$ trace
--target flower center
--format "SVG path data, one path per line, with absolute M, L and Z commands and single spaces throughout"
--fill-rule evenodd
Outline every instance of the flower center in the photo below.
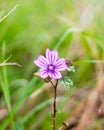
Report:
M 53 65 L 49 65 L 48 68 L 48 69 L 52 71 L 53 69 L 54 71 L 54 66 Z

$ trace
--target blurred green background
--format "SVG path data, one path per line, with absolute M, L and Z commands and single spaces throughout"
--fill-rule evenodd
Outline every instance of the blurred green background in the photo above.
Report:
M 33 64 L 34 59 L 36 59 L 39 54 L 45 54 L 46 48 L 57 49 L 59 52 L 60 57 L 73 60 L 73 64 L 76 69 L 76 73 L 68 73 L 75 84 L 66 91 L 64 90 L 63 86 L 60 86 L 59 91 L 59 102 L 58 106 L 59 112 L 57 116 L 57 129 L 61 126 L 63 121 L 70 115 L 70 108 L 66 111 L 63 110 L 70 99 L 70 95 L 74 92 L 81 88 L 88 86 L 93 87 L 96 83 L 97 72 L 96 69 L 96 64 L 101 62 L 104 57 L 104 15 L 103 17 L 104 0 L 39 0 L 0 0 L 0 63 L 7 59 L 11 54 L 12 56 L 8 62 L 16 62 L 22 65 L 22 69 L 16 66 L 7 66 L 0 67 L 0 109 L 1 111 L 5 109 L 4 113 L 3 118 L 0 119 L 0 130 L 51 130 L 52 120 L 50 116 L 52 99 L 53 94 L 50 85 L 48 88 L 46 83 L 42 80 L 32 75 L 39 69 Z M 7 107 L 9 111 L 7 116 Z M 2 56 L 4 52 L 5 56 Z M 13 11 L 10 13 L 11 9 Z

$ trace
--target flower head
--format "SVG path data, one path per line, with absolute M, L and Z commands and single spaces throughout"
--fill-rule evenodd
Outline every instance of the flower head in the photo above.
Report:
M 45 78 L 50 77 L 54 79 L 61 79 L 62 76 L 61 75 L 60 71 L 66 70 L 67 69 L 66 60 L 64 58 L 58 59 L 58 52 L 56 50 L 50 51 L 52 50 L 48 49 L 46 51 L 46 57 L 45 57 L 41 55 L 37 56 L 39 57 L 34 61 L 34 65 L 35 63 L 39 68 L 40 66 L 39 74 L 41 78 Z

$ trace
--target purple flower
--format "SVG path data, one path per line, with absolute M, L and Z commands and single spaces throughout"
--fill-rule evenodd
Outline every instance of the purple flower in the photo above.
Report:
M 56 50 L 50 51 L 52 50 L 48 49 L 46 51 L 46 57 L 45 57 L 41 55 L 37 56 L 39 57 L 34 61 L 34 65 L 35 63 L 39 68 L 40 66 L 39 74 L 41 78 L 47 78 L 48 76 L 54 79 L 60 79 L 62 77 L 60 71 L 66 70 L 67 68 L 66 64 L 66 60 L 64 58 L 58 59 L 58 52 Z

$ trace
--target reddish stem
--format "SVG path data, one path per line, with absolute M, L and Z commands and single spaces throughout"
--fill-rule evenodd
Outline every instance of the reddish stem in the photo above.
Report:
M 56 106 L 57 102 L 56 104 L 57 93 L 57 89 L 58 81 L 57 79 L 56 84 L 55 86 L 51 80 L 51 83 L 54 89 L 54 95 L 53 108 L 53 130 L 56 130 L 56 113 L 57 111 Z

